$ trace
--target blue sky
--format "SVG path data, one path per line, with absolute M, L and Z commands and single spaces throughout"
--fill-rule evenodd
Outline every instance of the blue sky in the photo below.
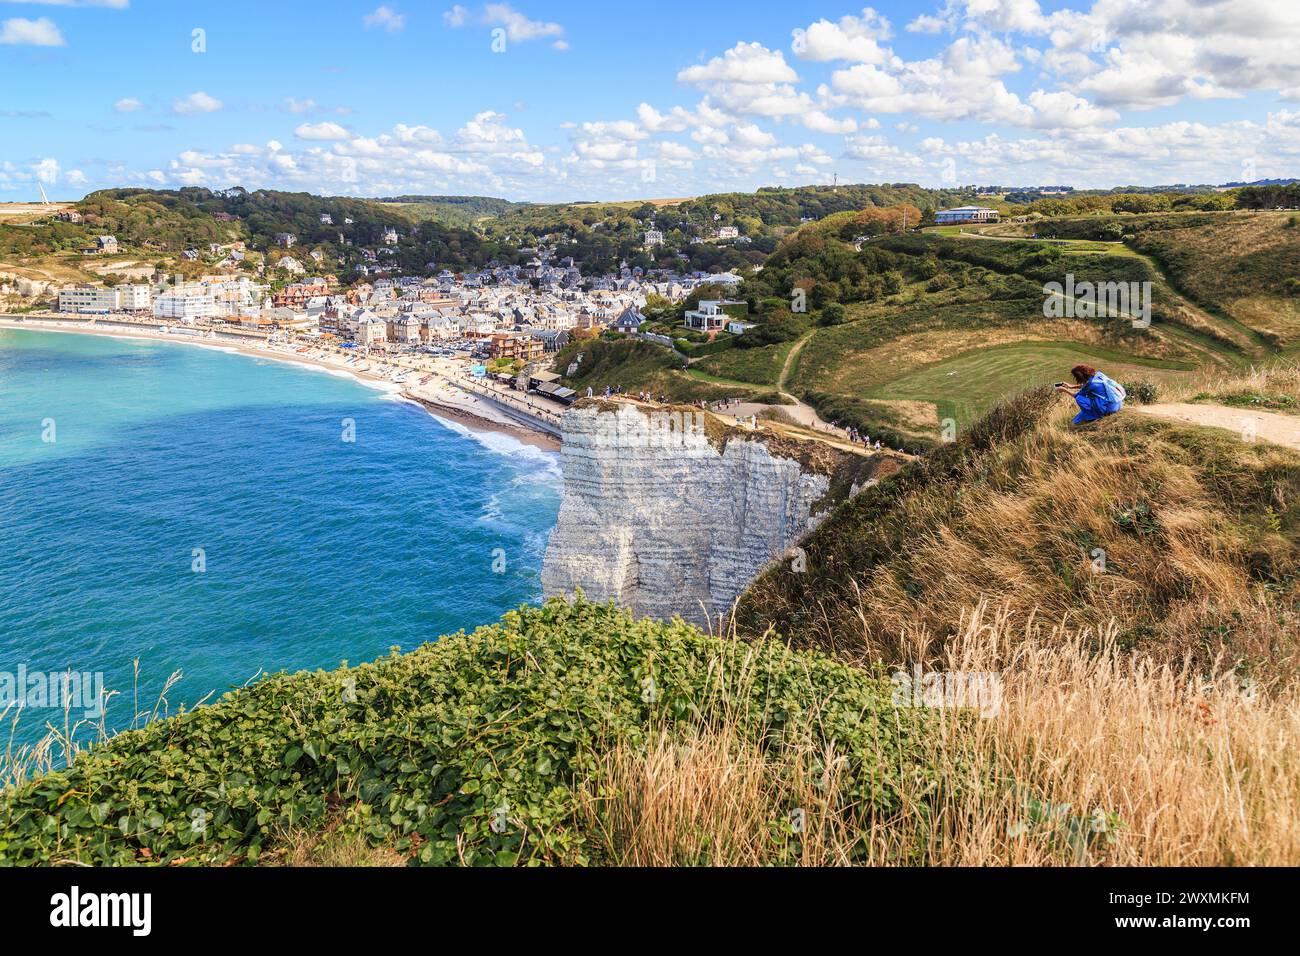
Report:
M 42 182 L 52 198 L 77 198 L 91 189 L 123 185 L 287 188 L 334 194 L 471 193 L 535 200 L 642 198 L 831 181 L 881 182 L 1110 185 L 1230 181 L 1300 174 L 1300 5 L 1246 0 L 1105 0 L 1067 4 L 1020 0 L 955 0 L 902 4 L 659 1 L 651 6 L 548 0 L 479 4 L 275 0 L 177 3 L 170 0 L 0 0 L 0 202 L 31 199 Z

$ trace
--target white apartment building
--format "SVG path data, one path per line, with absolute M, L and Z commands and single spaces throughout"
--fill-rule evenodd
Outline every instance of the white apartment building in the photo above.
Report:
M 182 289 L 163 293 L 155 300 L 153 309 L 155 318 L 188 322 L 218 317 L 217 301 L 212 293 L 205 289 Z
M 369 347 L 384 345 L 387 341 L 387 323 L 382 319 L 371 316 L 360 320 L 356 332 L 355 339 L 358 345 Z
M 147 286 L 126 286 L 112 287 L 74 286 L 61 289 L 58 298 L 60 312 L 79 314 L 101 314 L 128 311 L 145 311 L 149 309 L 150 291 Z
M 118 311 L 119 294 L 115 288 L 87 287 L 70 287 L 61 289 L 59 293 L 59 311 L 65 313 L 88 314 Z
M 152 296 L 150 287 L 146 285 L 125 285 L 116 287 L 119 294 L 119 310 L 129 312 L 144 312 L 150 309 Z
M 652 229 L 645 232 L 644 237 L 644 248 L 649 249 L 664 245 L 664 236 L 663 232 L 655 229 Z

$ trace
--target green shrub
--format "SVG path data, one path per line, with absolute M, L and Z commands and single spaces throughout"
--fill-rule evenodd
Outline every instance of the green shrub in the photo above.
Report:
M 846 320 L 846 313 L 844 307 L 837 303 L 832 303 L 824 308 L 820 316 L 818 321 L 820 325 L 829 327 L 843 324 Z
M 1129 401 L 1145 405 L 1154 404 L 1158 398 L 1158 386 L 1153 382 L 1146 380 L 1137 380 L 1137 381 L 1121 383 L 1127 394 Z
M 279 832 L 320 825 L 328 815 L 342 815 L 342 827 L 427 864 L 600 863 L 576 815 L 575 785 L 599 788 L 600 757 L 615 741 L 641 746 L 650 729 L 719 724 L 723 720 L 775 758 L 792 747 L 821 759 L 833 751 L 849 818 L 859 822 L 900 810 L 902 783 L 914 794 L 936 770 L 923 760 L 929 713 L 893 707 L 889 681 L 814 653 L 793 652 L 777 641 L 754 644 L 705 637 L 689 625 L 633 619 L 629 613 L 579 600 L 511 611 L 497 624 L 354 668 L 268 677 L 209 706 L 123 734 L 77 757 L 71 767 L 7 791 L 0 806 L 0 864 L 47 864 L 58 861 L 105 865 L 254 861 Z

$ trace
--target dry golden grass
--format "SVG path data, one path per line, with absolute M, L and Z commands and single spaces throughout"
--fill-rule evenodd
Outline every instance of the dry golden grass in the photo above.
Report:
M 917 862 L 932 864 L 1003 865 L 1070 863 L 1177 866 L 1294 865 L 1300 862 L 1300 687 L 1293 681 L 1269 688 L 1244 679 L 1221 661 L 1204 670 L 1184 662 L 1161 662 L 1119 649 L 1113 624 L 1097 632 L 1065 626 L 1015 628 L 1010 615 L 979 606 L 968 616 L 932 668 L 950 671 L 1001 671 L 1005 684 L 1000 713 L 976 724 L 952 722 L 936 743 L 936 766 L 952 766 L 949 750 L 979 755 L 963 779 L 948 780 L 938 816 L 914 814 L 872 830 L 873 859 L 889 862 L 909 848 L 925 847 Z
M 758 747 L 744 741 L 735 729 L 725 724 L 718 728 L 699 727 L 679 738 L 659 731 L 640 749 L 623 742 L 606 755 L 600 775 L 605 782 L 599 797 L 585 789 L 581 791 L 580 824 L 602 844 L 608 861 L 617 866 L 760 866 L 779 861 L 815 866 L 848 864 L 855 836 L 846 817 L 837 811 L 833 758 L 821 761 L 830 771 L 813 770 L 810 762 L 797 755 L 775 766 Z M 790 814 L 802 809 L 803 821 L 797 825 Z
M 993 716 L 973 722 L 953 710 L 929 743 L 940 784 L 909 795 L 905 811 L 887 820 L 852 821 L 844 814 L 834 774 L 810 774 L 801 755 L 778 766 L 756 748 L 743 746 L 726 723 L 672 738 L 661 732 L 641 748 L 622 743 L 605 757 L 608 787 L 602 799 L 586 798 L 581 823 L 603 840 L 610 859 L 623 866 L 691 865 L 753 866 L 789 861 L 799 865 L 1120 865 L 1203 866 L 1300 864 L 1300 688 L 1295 684 L 1257 687 L 1218 665 L 1205 672 L 1179 663 L 1159 663 L 1117 647 L 1113 625 L 1096 630 L 1014 623 L 1015 615 L 980 605 L 967 615 L 939 658 L 901 658 L 900 667 L 919 663 L 931 671 L 998 672 L 1004 681 L 1001 706 Z M 897 641 L 901 648 L 929 648 L 935 642 L 915 632 Z M 805 810 L 803 835 L 792 834 L 791 807 Z
M 1300 362 L 1293 360 L 1280 360 L 1270 364 L 1254 366 L 1247 371 L 1230 374 L 1218 374 L 1208 371 L 1157 397 L 1162 401 L 1192 400 L 1212 402 L 1252 395 L 1275 398 L 1284 395 L 1300 400 Z M 1296 411 L 1300 409 L 1274 409 Z
M 1191 430 L 1138 416 L 1123 416 L 1080 431 L 1051 420 L 985 453 L 959 474 L 918 481 L 898 492 L 886 485 L 845 505 L 802 544 L 809 557 L 806 575 L 778 565 L 750 587 L 738 614 L 743 632 L 757 637 L 770 626 L 798 646 L 816 647 L 862 664 L 899 658 L 898 635 L 918 633 L 940 636 L 951 632 L 964 610 L 988 599 L 1008 607 L 1023 621 L 1033 614 L 1097 627 L 1114 620 L 1124 643 L 1170 661 L 1194 653 L 1203 664 L 1223 651 L 1279 673 L 1296 669 L 1299 619 L 1295 611 L 1300 549 L 1293 530 L 1300 498 L 1300 458 L 1288 450 L 1263 443 L 1245 444 L 1229 432 Z
M 363 835 L 353 832 L 345 833 L 338 828 L 336 820 L 322 828 L 311 830 L 294 830 L 284 835 L 273 849 L 264 854 L 259 865 L 305 868 L 359 868 L 402 867 L 408 865 L 408 859 L 390 846 L 371 846 Z

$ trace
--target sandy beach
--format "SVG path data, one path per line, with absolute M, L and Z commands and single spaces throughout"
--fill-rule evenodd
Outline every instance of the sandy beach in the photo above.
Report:
M 155 323 L 143 324 L 138 328 L 69 319 L 53 319 L 37 316 L 0 316 L 0 328 L 96 335 L 156 341 L 222 350 L 257 358 L 294 363 L 352 377 L 363 384 L 380 387 L 422 406 L 434 416 L 457 422 L 471 429 L 506 434 L 528 445 L 550 451 L 559 451 L 560 440 L 546 431 L 530 427 L 500 410 L 497 406 L 457 386 L 463 367 L 452 361 L 435 357 L 355 356 L 321 347 L 269 343 L 229 336 L 213 339 L 159 332 Z

